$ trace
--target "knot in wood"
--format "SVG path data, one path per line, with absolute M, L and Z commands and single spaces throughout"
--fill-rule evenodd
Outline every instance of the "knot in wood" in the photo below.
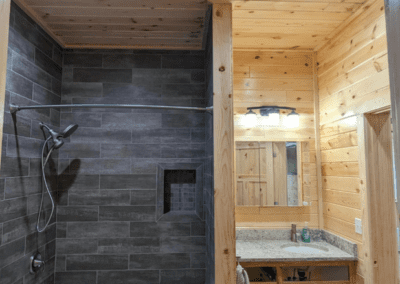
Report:
M 223 66 L 222 65 L 219 69 L 220 72 L 224 72 L 225 71 L 225 67 Z

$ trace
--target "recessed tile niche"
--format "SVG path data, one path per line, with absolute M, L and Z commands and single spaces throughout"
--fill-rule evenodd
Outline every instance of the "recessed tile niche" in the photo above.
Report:
M 203 164 L 199 163 L 167 163 L 163 164 L 158 164 L 157 189 L 157 221 L 168 221 L 187 222 L 203 220 Z

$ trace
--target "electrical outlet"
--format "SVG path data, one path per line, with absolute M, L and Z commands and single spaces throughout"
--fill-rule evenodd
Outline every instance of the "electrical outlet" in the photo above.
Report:
M 362 224 L 361 219 L 355 218 L 355 232 L 359 234 L 362 234 Z

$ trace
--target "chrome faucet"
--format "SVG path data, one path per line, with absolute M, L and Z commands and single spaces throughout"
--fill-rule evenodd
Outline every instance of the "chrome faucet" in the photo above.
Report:
M 291 233 L 291 241 L 293 242 L 297 242 L 297 236 L 296 232 L 297 234 L 296 229 L 296 224 L 292 224 Z
M 298 242 L 300 240 L 301 242 L 301 234 L 299 233 L 297 233 L 296 228 L 296 224 L 292 224 L 291 235 L 291 241 L 294 242 Z

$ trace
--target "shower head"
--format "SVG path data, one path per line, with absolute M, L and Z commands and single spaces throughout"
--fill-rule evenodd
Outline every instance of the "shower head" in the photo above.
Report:
M 57 132 L 53 130 L 48 126 L 43 123 L 40 123 L 40 127 L 43 128 L 43 127 L 47 129 L 51 136 L 54 144 L 53 145 L 54 149 L 59 149 L 64 143 L 64 141 L 60 139 L 62 138 L 66 138 L 70 136 L 73 132 L 75 132 L 78 127 L 78 125 L 77 124 L 69 125 L 65 130 L 60 133 Z
M 71 124 L 73 125 L 69 125 L 63 132 L 61 132 L 62 137 L 65 138 L 69 137 L 71 135 L 77 130 L 78 126 L 77 124 Z

